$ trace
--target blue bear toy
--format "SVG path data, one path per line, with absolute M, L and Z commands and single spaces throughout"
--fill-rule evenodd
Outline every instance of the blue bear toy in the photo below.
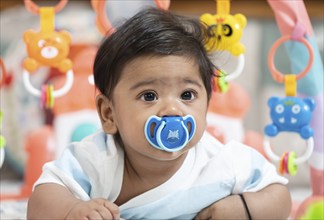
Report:
M 294 132 L 298 132 L 303 139 L 307 139 L 313 136 L 313 129 L 309 125 L 311 119 L 312 113 L 315 107 L 315 101 L 310 98 L 306 98 L 302 99 L 297 97 L 286 97 L 282 98 L 276 97 L 271 97 L 268 101 L 268 105 L 270 108 L 270 116 L 273 122 L 265 127 L 265 134 L 272 137 L 277 135 L 281 131 Z

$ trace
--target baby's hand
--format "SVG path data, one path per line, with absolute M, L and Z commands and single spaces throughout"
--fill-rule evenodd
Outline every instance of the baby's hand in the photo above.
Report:
M 96 198 L 98 199 L 94 199 L 87 201 L 82 201 L 78 203 L 75 204 L 68 214 L 67 213 L 66 219 L 84 219 L 89 220 L 94 219 L 98 220 L 103 219 L 120 219 L 120 214 L 119 209 L 117 205 L 105 199 L 101 198 Z

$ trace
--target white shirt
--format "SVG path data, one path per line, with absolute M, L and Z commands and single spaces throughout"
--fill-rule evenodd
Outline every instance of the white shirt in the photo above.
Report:
M 185 160 L 179 170 L 168 180 L 159 186 L 133 198 L 120 206 L 121 217 L 125 219 L 193 219 L 202 209 L 231 194 L 237 194 L 248 191 L 253 192 L 258 191 L 273 183 L 287 184 L 287 180 L 277 174 L 274 166 L 266 160 L 263 156 L 253 149 L 237 142 L 233 142 L 223 145 L 206 132 L 199 143 L 189 151 Z M 113 137 L 101 131 L 77 143 L 73 143 L 67 147 L 60 159 L 45 164 L 41 176 L 35 185 L 46 183 L 55 183 L 63 185 L 73 192 L 76 197 L 85 200 L 101 197 L 106 198 L 112 202 L 116 200 L 121 190 L 124 167 L 124 155 L 123 150 L 115 145 Z

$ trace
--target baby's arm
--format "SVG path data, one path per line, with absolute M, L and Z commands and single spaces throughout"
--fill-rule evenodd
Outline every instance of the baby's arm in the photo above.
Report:
M 42 184 L 37 186 L 34 191 L 28 202 L 27 217 L 29 219 L 119 219 L 119 210 L 118 206 L 111 202 L 105 199 L 94 199 L 87 201 L 83 201 L 76 198 L 74 196 L 68 189 L 58 184 L 49 183 L 47 184 Z
M 257 192 L 247 192 L 243 193 L 246 202 L 251 215 L 251 219 L 287 219 L 290 213 L 292 204 L 290 194 L 286 186 L 281 184 L 272 184 Z M 215 203 L 201 211 L 196 217 L 196 219 L 249 219 L 243 203 L 239 195 L 231 195 Z

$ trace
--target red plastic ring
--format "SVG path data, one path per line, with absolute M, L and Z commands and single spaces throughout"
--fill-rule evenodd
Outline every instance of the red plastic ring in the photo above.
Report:
M 281 44 L 289 40 L 293 40 L 292 36 L 288 35 L 285 35 L 278 39 L 272 46 L 269 53 L 268 59 L 268 63 L 270 71 L 274 79 L 275 80 L 280 83 L 283 83 L 285 78 L 284 74 L 283 74 L 276 69 L 274 62 L 274 58 L 276 50 L 278 49 Z M 304 38 L 301 38 L 297 40 L 305 45 L 309 53 L 309 61 L 305 69 L 299 73 L 297 74 L 296 79 L 298 80 L 305 76 L 309 71 L 313 63 L 314 57 L 313 49 L 312 48 L 309 42 Z
M 7 75 L 4 63 L 1 57 L 0 58 L 0 65 L 1 69 L 0 80 L 0 87 L 1 87 L 7 77 Z
M 40 7 L 31 0 L 24 0 L 25 6 L 29 12 L 30 11 L 33 14 L 39 14 L 39 9 Z M 65 6 L 67 4 L 68 0 L 60 0 L 60 2 L 56 5 L 54 9 L 55 13 L 57 13 L 62 10 Z

